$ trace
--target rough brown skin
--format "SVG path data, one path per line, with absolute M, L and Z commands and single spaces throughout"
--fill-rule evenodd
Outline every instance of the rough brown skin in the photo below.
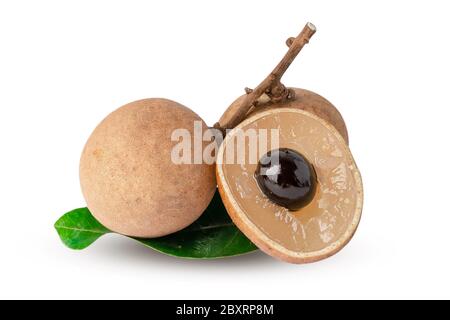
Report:
M 326 99 L 319 95 L 311 91 L 297 88 L 288 88 L 295 93 L 294 97 L 277 103 L 272 102 L 267 96 L 259 99 L 256 107 L 251 108 L 244 118 L 247 118 L 257 113 L 273 108 L 287 107 L 290 108 L 296 108 L 310 112 L 318 116 L 333 125 L 343 137 L 347 144 L 349 144 L 349 140 L 347 128 L 344 120 L 337 108 Z M 239 109 L 247 95 L 243 95 L 234 101 L 221 117 L 218 123 L 223 126 L 230 122 L 230 117 Z
M 188 164 L 176 165 L 171 160 L 171 150 L 179 141 L 170 141 L 173 129 L 185 128 L 192 134 L 195 121 L 202 121 L 204 131 L 208 128 L 198 115 L 182 105 L 166 99 L 146 99 L 130 103 L 113 112 L 99 124 L 90 137 L 81 156 L 80 167 L 80 179 L 83 195 L 92 214 L 106 227 L 116 232 L 130 236 L 149 238 L 167 235 L 187 227 L 201 215 L 211 201 L 216 188 L 214 165 L 200 164 Z
M 340 239 L 335 245 L 320 252 L 303 255 L 297 255 L 287 250 L 280 249 L 273 239 L 268 238 L 260 229 L 247 219 L 243 218 L 240 212 L 240 206 L 233 197 L 227 190 L 228 188 L 224 174 L 220 167 L 227 164 L 216 165 L 216 176 L 218 184 L 218 188 L 225 207 L 231 218 L 238 228 L 259 248 L 267 254 L 282 261 L 295 264 L 302 264 L 316 262 L 327 258 L 335 254 L 344 248 L 352 238 L 356 231 L 360 221 L 362 209 L 363 187 L 359 171 L 356 168 L 357 193 L 361 203 L 356 209 L 355 217 L 348 229 L 350 232 Z M 283 109 L 269 108 L 264 112 L 258 112 L 253 115 L 236 127 L 238 128 L 245 127 L 247 123 L 254 121 L 259 115 L 264 116 L 270 116 Z M 323 121 L 323 123 L 336 138 L 346 142 L 336 128 L 316 115 L 311 113 L 311 117 L 317 117 L 317 120 Z M 219 151 L 218 157 L 223 156 L 223 143 Z M 351 158 L 349 149 L 348 153 Z

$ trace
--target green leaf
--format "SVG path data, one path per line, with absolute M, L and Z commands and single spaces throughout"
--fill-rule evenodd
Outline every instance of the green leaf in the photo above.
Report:
M 200 218 L 190 226 L 174 234 L 159 238 L 149 239 L 132 238 L 134 239 L 147 247 L 168 255 L 185 258 L 204 259 L 220 258 L 239 255 L 251 252 L 257 250 L 256 246 L 246 238 L 230 219 L 223 205 L 220 196 L 217 191 L 211 203 Z M 103 235 L 112 232 L 101 225 L 92 215 L 87 208 L 80 208 L 67 213 L 60 219 L 56 222 L 55 227 L 63 242 L 70 248 L 79 250 L 87 247 Z
M 61 239 L 65 245 L 72 249 L 79 250 L 84 249 L 90 245 L 103 235 L 112 232 L 103 226 L 95 219 L 87 208 L 79 208 L 67 213 L 63 216 L 55 223 L 55 227 Z

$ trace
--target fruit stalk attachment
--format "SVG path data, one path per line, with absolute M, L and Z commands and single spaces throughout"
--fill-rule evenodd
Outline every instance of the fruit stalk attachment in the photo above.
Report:
M 248 88 L 245 89 L 247 95 L 239 108 L 234 113 L 225 124 L 216 123 L 214 127 L 220 129 L 224 132 L 228 129 L 232 129 L 244 120 L 246 115 L 252 107 L 256 106 L 259 98 L 265 93 L 273 102 L 278 102 L 289 99 L 294 98 L 294 92 L 286 88 L 281 82 L 281 78 L 303 48 L 309 41 L 316 31 L 316 27 L 311 23 L 307 23 L 299 35 L 295 38 L 289 38 L 286 42 L 289 48 L 289 49 L 283 58 L 271 73 L 253 90 Z

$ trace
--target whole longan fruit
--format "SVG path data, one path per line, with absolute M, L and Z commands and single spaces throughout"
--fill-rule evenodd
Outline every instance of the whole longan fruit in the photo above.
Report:
M 80 164 L 80 179 L 83 195 L 92 214 L 105 226 L 115 232 L 129 236 L 148 238 L 164 236 L 183 229 L 195 221 L 203 212 L 211 201 L 216 189 L 214 165 L 205 163 L 197 164 L 177 164 L 172 161 L 171 155 L 173 147 L 180 142 L 171 140 L 174 129 L 185 129 L 194 137 L 194 121 L 201 121 L 204 132 L 208 128 L 199 116 L 186 107 L 176 102 L 164 99 L 145 99 L 130 103 L 114 111 L 101 122 L 89 138 L 82 154 Z M 191 143 L 191 155 L 195 144 Z

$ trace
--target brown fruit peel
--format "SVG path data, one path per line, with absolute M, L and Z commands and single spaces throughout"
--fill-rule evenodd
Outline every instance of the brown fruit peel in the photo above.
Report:
M 208 206 L 216 190 L 214 165 L 202 164 L 190 164 L 176 165 L 171 160 L 171 151 L 178 142 L 170 140 L 173 129 L 185 128 L 192 135 L 194 121 L 201 121 L 204 131 L 208 128 L 200 117 L 185 106 L 170 100 L 153 98 L 136 101 L 123 106 L 110 114 L 98 125 L 86 143 L 80 162 L 80 181 L 83 194 L 89 208 L 94 216 L 105 226 L 111 230 L 128 236 L 151 238 L 167 235 L 185 228 L 197 219 Z

